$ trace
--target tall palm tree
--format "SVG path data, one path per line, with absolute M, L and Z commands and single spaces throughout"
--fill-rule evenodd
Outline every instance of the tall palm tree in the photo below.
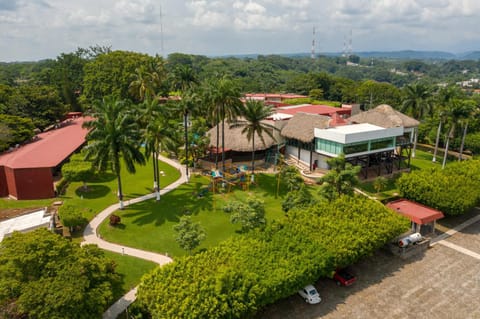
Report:
M 105 98 L 100 102 L 97 101 L 94 105 L 91 114 L 93 120 L 84 123 L 85 127 L 90 129 L 86 139 L 88 142 L 85 155 L 87 159 L 92 159 L 93 165 L 98 171 L 104 171 L 110 167 L 117 178 L 118 186 L 118 196 L 120 203 L 120 208 L 123 209 L 123 195 L 121 179 L 121 157 L 129 173 L 136 173 L 135 163 L 145 165 L 145 158 L 140 150 L 141 135 L 133 113 L 128 103 L 110 96 Z
M 429 87 L 423 84 L 419 83 L 415 83 L 405 86 L 404 91 L 405 97 L 402 104 L 402 112 L 407 112 L 412 116 L 420 121 L 424 119 L 424 117 L 432 112 L 432 93 Z M 414 145 L 412 153 L 412 157 L 415 157 L 416 146 L 418 137 L 418 129 L 415 129 L 414 136 Z
M 131 95 L 139 101 L 143 101 L 147 98 L 153 99 L 157 95 L 163 91 L 165 91 L 161 88 L 165 86 L 167 76 L 165 68 L 163 58 L 156 56 L 146 64 L 139 67 L 135 69 L 135 73 L 132 77 L 133 79 L 129 86 L 129 91 Z
M 232 80 L 225 76 L 219 78 L 212 81 L 208 90 L 208 99 L 211 105 L 210 113 L 215 120 L 215 124 L 217 125 L 217 142 L 216 169 L 218 169 L 219 130 L 219 124 L 221 120 L 222 136 L 222 170 L 225 171 L 225 145 L 224 141 L 225 137 L 225 121 L 233 121 L 239 113 L 243 103 L 240 100 L 241 95 L 239 89 Z
M 447 86 L 449 87 L 443 88 L 439 91 L 436 99 L 438 104 L 438 108 L 437 112 L 439 123 L 437 130 L 435 146 L 433 155 L 432 162 L 436 162 L 436 154 L 437 156 L 439 142 L 442 129 L 442 125 L 446 122 L 447 118 L 446 106 L 455 98 L 460 98 L 464 93 L 456 86 Z
M 154 184 L 154 188 L 156 195 L 156 200 L 160 200 L 160 195 L 159 191 L 160 180 L 158 162 L 158 157 L 161 147 L 165 149 L 171 149 L 173 144 L 174 144 L 171 138 L 171 127 L 168 123 L 168 119 L 165 113 L 159 104 L 158 99 L 153 99 L 147 98 L 143 104 L 139 105 L 139 110 L 140 116 L 139 121 L 142 126 L 142 135 L 145 146 L 145 156 L 148 157 L 152 156 Z
M 252 141 L 252 181 L 254 180 L 255 162 L 255 135 L 257 135 L 265 146 L 264 133 L 265 133 L 273 139 L 275 139 L 273 135 L 273 130 L 277 130 L 274 126 L 261 121 L 275 113 L 270 106 L 264 105 L 263 101 L 251 100 L 247 100 L 246 104 L 241 110 L 241 118 L 234 122 L 230 127 L 243 127 L 242 134 L 246 134 L 249 141 Z
M 194 89 L 198 84 L 198 79 L 193 69 L 188 65 L 180 65 L 174 70 L 175 86 L 176 88 L 181 90 L 181 100 L 176 108 L 183 114 L 184 130 L 185 152 L 186 161 L 185 165 L 187 180 L 188 182 L 189 174 L 188 133 L 188 117 L 194 110 L 199 102 L 199 98 Z
M 182 96 L 180 101 L 178 101 L 174 107 L 176 111 L 182 114 L 183 118 L 184 142 L 186 163 L 186 167 L 185 165 L 187 179 L 188 181 L 189 175 L 189 153 L 188 128 L 189 124 L 188 117 L 194 114 L 197 108 L 200 103 L 200 98 L 198 94 L 192 89 L 186 89 L 188 91 L 182 92 Z
M 458 156 L 458 160 L 461 161 L 462 159 L 465 142 L 465 139 L 467 134 L 470 118 L 474 118 L 477 116 L 478 112 L 477 105 L 476 107 L 476 102 L 472 100 L 466 100 L 465 103 L 466 110 L 465 111 L 465 115 L 460 121 L 460 122 L 463 126 L 463 132 Z
M 453 99 L 449 104 L 447 109 L 447 113 L 450 129 L 449 127 L 448 133 L 446 139 L 445 151 L 443 160 L 442 165 L 442 169 L 445 167 L 448 154 L 449 144 L 450 140 L 454 138 L 456 128 L 459 123 L 463 120 L 467 118 L 471 112 L 471 109 L 468 102 L 463 100 L 457 99 Z

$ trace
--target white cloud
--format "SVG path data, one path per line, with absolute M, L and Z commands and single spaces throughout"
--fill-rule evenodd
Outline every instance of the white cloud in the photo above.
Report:
M 0 60 L 36 59 L 56 56 L 62 52 L 71 52 L 79 46 L 86 47 L 96 44 L 111 45 L 115 49 L 124 49 L 154 54 L 160 51 L 160 4 L 162 8 L 163 37 L 166 52 L 180 52 L 204 54 L 223 54 L 253 52 L 260 53 L 307 52 L 311 48 L 312 26 L 316 25 L 318 49 L 322 51 L 341 51 L 344 37 L 353 28 L 353 50 L 411 49 L 434 49 L 445 50 L 480 49 L 480 36 L 477 31 L 480 14 L 480 1 L 474 0 L 314 0 L 100 0 L 0 0 Z

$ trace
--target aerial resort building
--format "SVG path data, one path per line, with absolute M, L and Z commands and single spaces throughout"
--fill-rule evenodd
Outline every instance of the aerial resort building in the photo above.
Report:
M 364 178 L 368 178 L 372 175 L 392 174 L 394 168 L 401 169 L 410 167 L 411 150 L 419 122 L 395 110 L 389 105 L 380 105 L 374 109 L 354 115 L 349 118 L 343 118 L 337 112 L 329 116 L 304 113 L 296 113 L 282 130 L 282 135 L 286 140 L 286 156 L 296 161 L 298 166 L 313 171 L 317 169 L 329 169 L 327 159 L 344 154 L 348 162 L 362 167 L 361 173 Z

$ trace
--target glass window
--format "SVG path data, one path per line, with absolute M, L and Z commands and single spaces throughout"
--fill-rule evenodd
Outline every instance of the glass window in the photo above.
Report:
M 344 153 L 347 154 L 351 154 L 363 152 L 367 152 L 369 150 L 368 146 L 368 142 L 361 142 L 363 143 L 351 144 L 349 145 L 345 145 L 344 149 Z

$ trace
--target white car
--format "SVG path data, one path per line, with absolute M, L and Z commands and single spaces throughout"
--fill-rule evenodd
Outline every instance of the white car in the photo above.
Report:
M 307 303 L 312 304 L 316 304 L 321 302 L 321 299 L 319 294 L 316 289 L 313 285 L 308 285 L 303 288 L 304 289 L 299 290 L 299 294 Z

